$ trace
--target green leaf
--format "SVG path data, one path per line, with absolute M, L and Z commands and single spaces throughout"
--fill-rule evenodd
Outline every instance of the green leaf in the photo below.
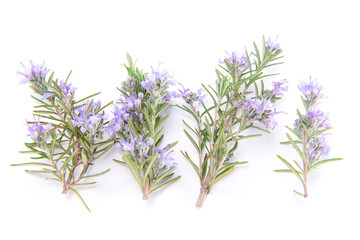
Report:
M 183 110 L 187 112 L 192 116 L 193 116 L 196 121 L 198 120 L 197 115 L 196 117 L 195 113 L 192 112 L 191 109 L 190 109 L 184 105 L 180 106 L 181 105 L 175 105 L 178 107 Z
M 173 143 L 166 146 L 166 151 L 168 151 L 178 144 L 178 141 L 174 142 Z
M 82 197 L 80 195 L 75 189 L 71 188 L 69 189 L 74 192 L 79 198 L 88 211 L 91 212 L 89 208 L 86 204 Z
M 139 176 L 139 171 L 136 164 L 134 162 L 131 158 L 126 155 L 121 156 L 130 170 L 135 179 L 138 183 L 141 189 L 143 189 L 143 186 L 140 175 Z
M 64 161 L 62 166 L 61 167 L 62 170 L 65 170 L 67 167 L 71 159 L 72 160 L 75 156 L 75 155 L 79 154 L 75 149 L 72 154 Z
M 330 162 L 339 161 L 344 159 L 340 158 L 330 158 L 332 159 L 327 159 L 320 161 L 316 162 L 315 164 L 310 167 L 310 171 L 311 170 L 323 164 Z
M 12 164 L 9 166 L 26 166 L 31 165 L 40 166 L 44 166 L 53 167 L 52 165 L 44 163 L 32 162 L 27 162 L 29 163 L 24 163 Z
M 280 144 L 284 145 L 288 145 L 292 144 L 291 141 L 283 141 L 285 142 L 280 142 Z M 297 144 L 301 144 L 303 142 L 296 140 L 293 141 Z
M 80 183 L 74 184 L 74 186 L 78 186 L 87 185 L 93 185 L 97 183 L 98 182 L 90 182 L 88 183 Z
M 184 157 L 188 160 L 194 169 L 197 174 L 199 178 L 200 180 L 201 178 L 198 166 L 193 162 L 186 152 L 185 153 L 182 151 L 180 151 Z
M 50 149 L 50 156 L 52 157 L 54 154 L 56 139 L 55 137 L 52 141 Z
M 296 136 L 300 139 L 302 138 L 297 134 L 299 133 L 297 133 L 291 128 L 287 126 L 284 126 Z
M 154 186 L 163 180 L 167 178 L 173 174 L 172 172 L 176 169 L 175 168 L 171 168 L 165 172 L 155 179 L 155 181 L 150 184 L 150 187 L 153 187 Z
M 200 153 L 200 151 L 199 147 L 195 141 L 188 132 L 184 129 L 185 130 L 183 130 L 186 135 L 191 142 L 194 146 L 198 153 Z
M 280 169 L 278 170 L 274 170 L 274 172 L 283 173 L 293 173 L 293 171 L 289 169 Z
M 207 175 L 207 170 L 208 162 L 209 158 L 207 157 L 205 157 L 201 167 L 202 171 L 201 172 L 201 178 L 202 180 L 205 179 L 206 173 Z
M 56 181 L 62 183 L 59 179 L 53 178 L 44 178 L 47 180 L 51 180 Z
M 230 167 L 221 172 L 212 180 L 210 184 L 210 188 L 216 183 L 224 177 L 228 175 L 233 169 L 234 171 L 234 167 Z
M 189 129 L 189 131 L 190 129 L 192 133 L 193 132 L 196 136 L 197 134 L 194 129 L 189 126 L 183 119 L 182 121 Z
M 312 134 L 312 135 L 308 137 L 307 141 L 308 143 L 311 139 L 316 137 L 331 129 L 332 128 L 327 128 L 322 130 L 321 130 Z
M 300 149 L 288 133 L 286 133 L 286 135 L 291 143 L 293 147 L 298 153 L 306 164 L 306 166 L 308 161 L 307 159 L 303 152 Z
M 146 179 L 152 169 L 153 166 L 156 161 L 157 157 L 156 159 L 157 154 L 153 154 L 155 155 L 151 156 L 149 160 L 148 159 L 149 163 L 146 167 L 146 169 L 143 179 Z
M 111 168 L 107 169 L 99 173 L 85 176 L 81 178 L 86 178 L 97 177 L 105 174 L 109 172 L 111 169 L 109 169 Z
M 214 105 L 217 105 L 217 102 L 215 98 L 208 88 L 203 84 L 201 84 L 202 86 L 210 96 L 214 102 Z M 216 95 L 216 91 L 209 85 L 209 86 L 214 92 Z
M 296 169 L 287 161 L 283 158 L 281 156 L 277 155 L 277 156 L 284 164 L 290 168 L 291 171 L 292 169 L 292 171 L 301 181 L 302 183 L 303 181 L 303 179 L 302 178 Z
M 295 193 L 303 197 L 305 197 L 305 195 L 295 190 L 293 190 Z
M 85 133 L 74 142 L 69 146 L 68 147 L 61 155 L 59 158 L 60 159 L 64 157 L 62 156 L 64 156 L 72 149 L 73 149 L 74 146 L 81 140 L 82 140 L 82 139 L 85 135 Z
M 165 183 L 164 183 L 161 185 L 151 190 L 151 193 L 157 190 L 162 187 L 164 187 L 164 186 L 169 184 L 179 179 L 181 176 L 179 176 L 175 178 Z
M 102 111 L 107 107 L 112 104 L 113 104 L 113 101 L 110 102 L 104 105 L 99 109 L 94 113 L 97 114 Z
M 71 115 L 71 112 L 70 111 L 60 100 L 56 99 L 55 101 L 63 111 L 69 115 Z
M 67 84 L 68 80 L 69 79 L 72 72 L 73 71 L 70 71 L 66 78 L 65 82 L 65 86 Z
M 228 163 L 222 164 L 224 165 L 220 168 L 219 172 L 221 172 L 225 170 L 230 167 L 235 167 L 237 165 L 247 164 L 248 162 L 249 161 L 244 161 L 240 162 L 236 161 L 237 162 Z
M 112 160 L 115 162 L 121 164 L 125 164 L 125 165 L 127 164 L 123 161 L 115 159 Z
M 260 130 L 270 134 L 271 132 L 264 129 L 260 127 L 252 125 L 248 125 L 250 126 L 245 127 L 245 129 L 250 128 L 252 128 Z
M 97 153 L 94 154 L 100 154 L 98 155 L 95 157 L 94 157 L 92 161 L 94 161 L 101 157 L 102 156 L 106 153 L 111 149 L 113 145 L 110 145 L 106 147 L 95 152 Z M 98 153 L 102 152 L 101 153 L 101 154 Z
M 255 53 L 256 58 L 257 56 L 258 64 L 257 62 L 258 65 L 261 64 L 261 60 L 260 56 L 261 56 L 257 46 L 255 42 L 253 42 L 254 47 L 256 55 Z
M 154 128 L 156 132 L 157 129 L 159 129 L 157 128 L 163 124 L 163 122 L 164 122 L 168 119 L 169 115 L 168 115 L 164 116 L 165 117 L 158 119 L 160 120 L 157 120 L 155 124 L 155 128 Z
M 261 134 L 252 134 L 254 135 L 240 136 L 239 136 L 237 140 L 240 141 L 238 140 L 242 140 L 247 138 L 258 137 L 263 135 Z
M 33 174 L 47 174 L 48 172 L 44 170 L 25 170 L 26 173 Z
M 43 170 L 51 174 L 57 178 L 58 179 L 62 181 L 62 178 L 56 173 L 58 172 L 45 168 L 43 168 Z

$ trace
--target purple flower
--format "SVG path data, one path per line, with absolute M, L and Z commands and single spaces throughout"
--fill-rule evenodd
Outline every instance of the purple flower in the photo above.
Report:
M 115 147 L 118 149 L 122 151 L 134 151 L 135 149 L 135 147 L 137 139 L 135 138 L 130 134 L 130 140 L 129 138 L 126 142 L 124 139 L 120 139 L 118 144 L 117 142 L 115 145 Z
M 322 98 L 325 96 L 320 92 L 324 89 L 323 88 L 316 80 L 312 80 L 310 76 L 310 80 L 309 82 L 301 81 L 299 85 L 298 86 L 299 90 L 301 91 L 304 96 L 313 96 L 318 98 Z
M 249 63 L 247 58 L 245 54 L 244 54 L 241 56 L 240 57 L 238 53 L 232 52 L 230 55 L 226 50 L 225 52 L 228 56 L 223 60 L 218 61 L 222 64 L 226 63 L 225 62 L 225 60 L 230 64 L 235 71 L 241 74 L 242 73 L 247 69 L 249 68 Z
M 306 153 L 311 163 L 315 163 L 316 161 L 320 160 L 321 157 L 324 157 L 328 155 L 330 149 L 327 144 L 325 137 L 325 135 L 320 135 L 322 136 L 319 136 L 310 140 L 307 146 Z
M 197 101 L 199 102 L 199 106 L 206 97 L 206 94 L 204 89 L 202 88 L 200 88 L 200 90 L 199 88 L 197 92 L 198 96 L 198 100 Z
M 52 127 L 51 123 L 47 123 L 45 126 L 42 122 L 41 124 L 39 117 L 37 120 L 35 118 L 35 122 L 30 124 L 27 124 L 29 134 L 28 132 L 27 136 L 29 136 L 35 141 L 36 141 L 40 140 L 42 135 L 47 132 L 51 130 L 52 128 Z
M 155 149 L 155 153 L 159 153 L 159 156 L 161 160 L 161 162 L 166 168 L 170 168 L 178 166 L 177 165 L 174 158 L 169 156 L 173 151 L 168 152 L 166 149 L 168 148 L 166 146 L 165 149 Z
M 138 96 L 136 99 L 135 94 L 134 92 L 133 92 L 131 97 L 124 97 L 124 98 L 119 100 L 122 104 L 122 110 L 125 112 L 131 110 L 135 108 L 138 108 L 141 104 L 141 100 L 144 96 L 144 94 L 140 92 L 139 91 Z M 126 120 L 125 118 L 124 120 Z
M 238 107 L 245 110 L 246 117 L 248 124 L 252 124 L 256 121 L 262 122 L 266 127 L 266 130 L 270 128 L 274 129 L 277 124 L 277 123 L 274 118 L 274 115 L 278 114 L 281 112 L 277 112 L 270 100 L 263 98 L 261 100 L 257 98 L 253 99 L 247 96 L 245 102 L 241 101 L 241 104 L 237 105 L 237 107 Z
M 278 38 L 278 36 L 273 42 L 272 40 L 270 36 L 269 36 L 266 42 L 265 43 L 266 47 L 268 48 L 269 52 L 276 51 L 281 51 L 280 46 L 280 45 L 281 44 L 277 43 L 276 42 Z
M 69 94 L 74 94 L 77 88 L 70 86 L 73 84 L 69 83 L 71 84 L 65 84 L 65 83 L 62 79 L 59 84 L 59 86 L 62 90 L 65 97 L 67 98 Z
M 177 89 L 179 92 L 181 97 L 183 97 L 191 90 L 187 88 L 185 88 L 183 84 L 179 83 L 179 85 L 183 88 L 181 89 Z
M 252 99 L 250 97 L 246 96 L 246 100 L 245 102 L 241 100 L 241 104 L 237 105 L 237 107 L 238 107 L 245 110 L 254 110 L 258 113 L 262 111 L 263 107 L 263 103 L 260 99 L 256 98 Z
M 166 84 L 174 86 L 176 83 L 176 82 L 172 77 L 172 76 L 168 70 L 160 70 L 160 65 L 162 64 L 159 64 L 157 70 L 153 68 L 151 68 L 152 70 L 150 74 L 146 76 L 146 77 L 145 81 L 142 81 L 141 84 L 142 87 L 149 91 L 153 88 L 156 82 L 161 82 L 166 81 Z
M 96 102 L 92 102 L 88 100 L 86 103 L 81 106 L 77 108 L 77 114 L 75 114 L 74 113 L 72 122 L 74 126 L 82 126 L 86 128 L 89 132 L 92 129 L 97 127 L 101 120 L 105 119 L 104 115 L 100 113 L 96 113 L 101 107 L 101 103 L 100 101 Z
M 198 103 L 200 106 L 202 102 L 206 97 L 206 95 L 204 89 L 200 88 L 201 89 L 198 89 L 197 93 L 195 93 L 189 90 L 184 88 L 183 90 L 177 89 L 183 94 L 181 95 L 184 100 L 187 104 L 192 105 L 195 103 L 193 102 L 198 102 Z
M 272 91 L 275 96 L 283 96 L 283 92 L 286 92 L 288 90 L 288 86 L 282 86 L 288 82 L 286 80 L 282 80 L 278 82 L 273 82 L 273 87 L 274 87 Z
M 123 119 L 125 112 L 116 105 L 114 105 L 113 117 L 110 121 L 107 127 L 105 127 L 105 130 L 109 135 L 112 139 L 116 138 L 116 133 L 121 130 L 121 125 L 124 120 Z
M 20 83 L 21 84 L 25 84 L 29 82 L 30 80 L 43 79 L 45 78 L 47 74 L 50 70 L 45 67 L 44 63 L 42 64 L 34 64 L 31 60 L 30 62 L 30 68 L 27 68 L 26 66 L 21 63 L 21 65 L 26 69 L 22 72 L 18 72 L 18 74 L 22 75 L 24 77 Z
M 144 139 L 142 134 L 138 137 L 140 138 L 138 140 L 136 136 L 135 138 L 129 131 L 129 136 L 127 140 L 121 139 L 120 139 L 118 143 L 115 144 L 115 147 L 120 150 L 123 151 L 129 152 L 130 155 L 138 160 L 142 159 L 144 157 L 148 154 L 149 148 L 149 146 L 153 146 L 154 142 L 152 138 L 148 138 Z
M 166 95 L 166 99 L 167 101 L 165 102 L 170 102 L 168 101 L 172 98 L 177 98 L 181 96 L 182 95 L 180 95 L 175 91 L 168 91 Z
M 316 124 L 317 128 L 322 127 L 326 128 L 330 127 L 330 125 L 328 117 L 325 113 L 319 110 L 314 110 L 309 112 L 308 111 L 308 115 L 312 118 L 311 119 L 316 122 Z

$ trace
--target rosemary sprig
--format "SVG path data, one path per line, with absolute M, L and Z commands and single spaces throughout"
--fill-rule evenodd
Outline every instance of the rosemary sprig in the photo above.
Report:
M 305 82 L 300 83 L 299 88 L 303 95 L 301 98 L 305 109 L 305 115 L 301 114 L 297 109 L 298 119 L 295 120 L 294 128 L 286 127 L 295 138 L 295 140 L 288 133 L 286 134 L 288 141 L 282 142 L 280 144 L 291 145 L 299 155 L 300 161 L 293 160 L 295 165 L 291 165 L 288 161 L 279 155 L 276 156 L 289 168 L 285 169 L 275 170 L 275 172 L 286 173 L 293 173 L 302 182 L 304 193 L 300 193 L 294 190 L 295 193 L 304 197 L 308 197 L 308 176 L 311 170 L 325 163 L 341 160 L 343 158 L 336 158 L 322 159 L 329 153 L 329 148 L 327 145 L 325 136 L 331 128 L 327 116 L 321 111 L 317 107 L 319 100 L 323 97 L 322 88 L 319 83 L 310 79 L 309 83 Z
M 29 149 L 20 153 L 28 153 L 38 155 L 30 158 L 35 162 L 12 164 L 12 166 L 23 166 L 34 165 L 42 168 L 39 170 L 24 170 L 28 173 L 50 175 L 45 179 L 59 181 L 62 185 L 62 193 L 65 194 L 70 190 L 74 192 L 80 199 L 88 210 L 90 211 L 88 207 L 81 196 L 74 188 L 81 185 L 91 185 L 97 182 L 84 182 L 85 179 L 99 176 L 108 172 L 110 168 L 97 174 L 87 175 L 89 168 L 93 165 L 95 160 L 99 158 L 111 148 L 113 140 L 105 140 L 101 141 L 104 127 L 108 124 L 105 119 L 103 108 L 100 102 L 95 102 L 90 98 L 100 93 L 91 95 L 80 100 L 76 101 L 74 97 L 76 89 L 68 83 L 71 71 L 65 81 L 53 80 L 54 72 L 47 78 L 48 70 L 43 64 L 37 65 L 31 62 L 31 68 L 25 68 L 24 72 L 19 72 L 24 78 L 21 83 L 28 83 L 35 93 L 32 98 L 36 100 L 38 104 L 33 109 L 34 121 L 27 121 L 28 131 L 32 141 L 24 144 Z
M 277 60 L 282 59 L 280 45 L 272 41 L 263 39 L 262 55 L 254 41 L 254 51 L 250 55 L 247 51 L 241 56 L 235 53 L 228 54 L 216 71 L 217 79 L 214 85 L 202 85 L 204 90 L 200 89 L 196 94 L 183 86 L 179 91 L 186 104 L 177 106 L 191 115 L 196 123 L 194 128 L 188 122 L 183 121 L 186 126 L 184 133 L 195 148 L 198 154 L 198 164 L 193 159 L 186 151 L 180 151 L 191 164 L 199 177 L 201 187 L 196 206 L 201 207 L 205 198 L 209 193 L 214 184 L 232 171 L 238 165 L 247 163 L 247 161 L 232 161 L 233 155 L 238 146 L 240 140 L 251 137 L 261 136 L 261 134 L 245 135 L 244 131 L 250 128 L 257 129 L 269 133 L 267 129 L 276 127 L 273 117 L 277 113 L 273 105 L 287 88 L 284 85 L 286 81 L 274 82 L 274 89 L 270 90 L 265 89 L 263 79 L 277 74 L 264 74 L 265 69 L 282 63 Z M 211 97 L 211 104 L 204 104 L 205 94 Z M 265 125 L 265 129 L 256 124 L 261 123 Z
M 131 55 L 127 55 L 128 65 L 125 65 L 128 73 L 128 79 L 122 83 L 121 88 L 118 88 L 121 96 L 115 107 L 114 116 L 106 130 L 116 142 L 115 147 L 123 152 L 122 161 L 118 160 L 113 160 L 118 163 L 125 164 L 130 170 L 135 179 L 141 188 L 144 200 L 148 199 L 149 195 L 156 190 L 180 178 L 181 176 L 173 177 L 176 164 L 170 155 L 177 142 L 169 144 L 162 148 L 160 147 L 164 136 L 162 133 L 164 127 L 164 123 L 169 115 L 165 113 L 171 105 L 170 98 L 175 96 L 174 92 L 169 92 L 169 86 L 173 83 L 168 71 L 152 69 L 151 74 L 145 74 L 135 66 L 130 56 Z

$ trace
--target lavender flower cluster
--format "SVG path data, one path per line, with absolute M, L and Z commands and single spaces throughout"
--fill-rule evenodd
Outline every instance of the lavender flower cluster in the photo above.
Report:
M 286 135 L 289 141 L 281 143 L 283 144 L 290 144 L 296 151 L 299 155 L 300 162 L 294 160 L 295 165 L 294 166 L 284 158 L 279 155 L 276 156 L 289 168 L 287 169 L 274 170 L 277 172 L 288 173 L 294 173 L 303 185 L 304 194 L 294 190 L 294 192 L 304 197 L 308 197 L 308 175 L 313 169 L 325 163 L 341 160 L 341 158 L 335 158 L 325 159 L 323 158 L 329 154 L 329 148 L 326 139 L 327 132 L 330 128 L 329 120 L 325 113 L 318 109 L 318 104 L 323 97 L 324 99 L 323 88 L 317 81 L 310 78 L 309 82 L 301 81 L 298 87 L 302 94 L 301 98 L 305 109 L 305 114 L 300 113 L 297 109 L 298 118 L 295 121 L 293 128 L 287 127 L 297 139 L 295 141 L 288 133 Z
M 178 93 L 179 92 L 176 97 L 180 97 L 188 104 L 192 106 L 194 106 L 194 103 L 197 102 L 199 106 L 205 100 L 206 96 L 204 89 L 200 88 L 198 89 L 196 93 L 191 91 L 189 90 L 191 89 L 185 88 L 180 82 L 179 84 L 181 88 L 178 89 Z
M 283 85 L 287 84 L 286 83 L 285 79 L 278 82 L 273 82 L 274 89 L 264 91 L 264 95 L 254 98 L 250 98 L 248 95 L 245 99 L 245 101 L 240 100 L 241 103 L 237 105 L 239 108 L 244 110 L 246 124 L 251 125 L 256 122 L 263 123 L 267 129 L 274 129 L 277 124 L 276 119 L 275 121 L 274 116 L 280 113 L 276 109 L 272 101 L 279 96 L 283 96 L 283 92 L 287 91 L 288 87 Z
M 330 123 L 328 118 L 325 113 L 318 109 L 318 104 L 320 99 L 324 98 L 323 88 L 317 81 L 310 78 L 310 82 L 300 82 L 299 86 L 298 86 L 303 96 L 302 96 L 306 111 L 306 115 L 299 115 L 294 124 L 294 129 L 297 134 L 304 137 L 307 136 L 309 137 L 317 133 L 330 128 Z M 308 142 L 306 150 L 306 155 L 311 164 L 313 164 L 320 160 L 323 157 L 327 156 L 329 152 L 329 148 L 326 141 L 326 133 L 322 133 L 313 138 Z
M 18 73 L 24 77 L 20 84 L 30 84 L 33 90 L 41 96 L 43 101 L 47 101 L 49 104 L 53 104 L 59 101 L 63 101 L 66 109 L 69 110 L 70 115 L 68 116 L 73 125 L 82 129 L 94 144 L 95 139 L 100 139 L 102 136 L 104 125 L 104 120 L 106 120 L 104 113 L 100 113 L 101 107 L 101 102 L 99 101 L 95 103 L 89 100 L 78 106 L 73 106 L 76 89 L 71 83 L 68 83 L 62 80 L 60 82 L 56 81 L 46 81 L 46 77 L 50 70 L 45 67 L 45 64 L 35 64 L 30 60 L 30 68 L 27 68 L 22 64 L 25 69 L 24 73 L 23 71 Z M 49 139 L 48 132 L 50 129 L 51 123 L 45 122 L 39 118 L 32 124 L 28 124 L 29 136 L 31 136 L 33 140 L 39 143 Z M 45 127 L 41 126 L 45 125 Z
M 156 119 L 149 120 L 145 116 L 151 117 L 149 113 L 148 108 L 154 113 L 161 108 L 168 106 L 171 98 L 179 96 L 173 91 L 169 91 L 170 87 L 176 84 L 168 70 L 152 69 L 151 73 L 147 75 L 140 81 L 133 77 L 129 77 L 128 80 L 123 83 L 121 88 L 122 96 L 114 107 L 113 116 L 110 120 L 109 125 L 104 129 L 112 139 L 117 139 L 116 148 L 127 154 L 139 164 L 144 161 L 148 161 L 149 157 L 157 153 L 157 160 L 154 166 L 157 175 L 162 171 L 176 166 L 174 159 L 168 155 L 172 152 L 166 151 L 166 148 L 162 149 L 155 146 L 154 140 L 152 135 L 148 129 L 149 125 Z M 137 125 L 139 131 L 132 131 L 129 125 Z

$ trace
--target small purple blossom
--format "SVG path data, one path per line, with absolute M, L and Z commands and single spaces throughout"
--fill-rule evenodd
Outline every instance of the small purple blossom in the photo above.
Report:
M 62 90 L 65 97 L 67 98 L 69 94 L 74 94 L 77 88 L 70 86 L 73 84 L 69 83 L 71 84 L 64 84 L 66 83 L 62 80 L 61 82 L 60 80 L 59 86 Z
M 177 89 L 179 92 L 181 97 L 183 97 L 191 90 L 187 88 L 185 88 L 183 84 L 179 83 L 179 84 L 182 88 L 183 89 L 179 89 L 181 88 Z
M 40 120 L 38 117 L 37 121 L 35 118 L 35 122 L 30 124 L 27 124 L 29 134 L 28 132 L 27 136 L 30 136 L 34 141 L 38 141 L 44 133 L 45 133 L 51 130 L 52 128 L 51 122 L 44 125 L 44 124 L 40 122 Z
M 328 128 L 330 127 L 329 119 L 327 115 L 323 112 L 317 109 L 318 110 L 313 110 L 310 112 L 308 112 L 308 114 L 311 118 L 312 120 L 316 122 L 316 124 L 317 128 L 321 127 Z
M 32 80 L 40 78 L 40 79 L 44 79 L 49 71 L 51 70 L 47 69 L 46 70 L 45 64 L 34 64 L 31 60 L 30 63 L 30 68 L 28 68 L 24 65 L 21 62 L 21 65 L 26 69 L 22 72 L 18 72 L 18 74 L 22 75 L 24 77 L 20 83 L 21 84 L 25 84 L 31 81 Z
M 120 150 L 126 152 L 134 159 L 139 162 L 147 158 L 150 147 L 154 144 L 154 140 L 152 138 L 148 138 L 144 139 L 143 135 L 140 135 L 139 138 L 135 137 L 129 132 L 129 136 L 127 140 L 123 139 L 120 139 L 118 143 L 115 144 L 115 147 Z
M 197 92 L 198 98 L 199 106 L 203 101 L 204 99 L 205 101 L 206 96 L 207 96 L 204 89 L 203 88 L 199 88 Z
M 207 96 L 204 89 L 200 88 L 197 91 L 197 93 L 190 91 L 190 89 L 185 89 L 185 87 L 181 84 L 179 85 L 181 85 L 183 89 L 178 89 L 178 90 L 180 93 L 180 95 L 184 100 L 187 104 L 192 105 L 197 101 L 200 106 L 202 102 L 206 97 Z
M 299 90 L 301 91 L 304 96 L 315 96 L 319 98 L 323 98 L 325 96 L 320 92 L 324 89 L 323 88 L 317 81 L 310 78 L 310 80 L 309 82 L 301 81 L 299 85 L 298 86 Z
M 322 135 L 315 138 L 311 139 L 308 143 L 306 150 L 306 155 L 307 153 L 309 160 L 312 162 L 310 163 L 314 163 L 321 159 L 321 157 L 324 157 L 328 155 L 330 149 L 327 144 L 325 137 L 325 135 Z
M 142 81 L 140 85 L 148 91 L 157 86 L 155 86 L 157 82 L 161 82 L 166 81 L 167 86 L 168 85 L 172 85 L 172 86 L 176 85 L 176 81 L 172 78 L 172 76 L 168 70 L 160 70 L 160 65 L 159 63 L 158 69 L 151 68 L 152 70 L 150 74 L 146 76 L 146 77 L 145 81 Z
M 107 132 L 112 139 L 116 138 L 117 134 L 116 134 L 121 128 L 121 124 L 122 124 L 124 120 L 123 118 L 126 113 L 127 112 L 124 112 L 122 108 L 120 108 L 116 105 L 114 105 L 113 117 L 110 121 L 107 127 L 105 127 L 105 132 Z M 129 115 L 130 114 L 127 114 L 127 118 Z M 125 121 L 127 119 L 126 117 Z
M 235 52 L 229 53 L 227 51 L 225 52 L 228 56 L 223 60 L 218 61 L 222 64 L 226 63 L 225 62 L 225 61 L 229 63 L 237 74 L 242 74 L 245 70 L 249 68 L 249 64 L 248 59 L 244 53 L 242 56 L 239 56 L 239 54 Z
M 252 124 L 256 121 L 262 122 L 266 127 L 266 130 L 270 128 L 274 129 L 277 124 L 277 123 L 274 118 L 274 115 L 279 114 L 270 100 L 263 98 L 261 100 L 257 98 L 251 99 L 251 98 L 247 96 L 245 102 L 241 100 L 241 104 L 238 104 L 237 107 L 238 107 L 245 110 L 246 117 L 248 124 Z
M 135 149 L 135 147 L 137 140 L 136 136 L 135 139 L 130 133 L 130 137 L 127 141 L 123 139 L 120 139 L 118 144 L 117 142 L 115 145 L 115 147 L 118 149 L 122 151 L 134 151 Z
M 182 95 L 180 95 L 175 91 L 168 91 L 166 95 L 167 102 L 172 98 L 177 98 L 181 96 Z
M 159 153 L 159 157 L 161 161 L 161 163 L 166 167 L 164 168 L 169 168 L 176 167 L 177 165 L 174 158 L 170 156 L 169 155 L 174 151 L 167 151 L 166 148 L 168 147 L 165 147 L 165 149 L 155 149 L 155 153 Z
M 283 96 L 283 92 L 286 92 L 288 90 L 288 86 L 284 85 L 288 82 L 286 80 L 282 80 L 278 82 L 273 82 L 273 87 L 274 87 L 272 91 L 275 96 Z
M 77 109 L 77 114 L 73 114 L 73 120 L 72 122 L 74 126 L 82 126 L 89 131 L 90 131 L 95 128 L 97 128 L 101 120 L 105 119 L 104 115 L 100 113 L 96 113 L 101 107 L 101 103 L 100 101 L 96 102 L 93 102 L 88 100 L 88 101 Z
M 124 112 L 128 111 L 132 109 L 137 108 L 141 105 L 141 100 L 144 96 L 144 94 L 140 92 L 139 91 L 138 96 L 136 99 L 135 94 L 133 91 L 132 96 L 123 98 L 123 99 L 118 100 L 122 103 L 122 108 Z
M 269 52 L 276 51 L 281 51 L 280 46 L 280 44 L 276 42 L 278 38 L 278 36 L 275 40 L 271 40 L 273 39 L 269 36 L 266 42 L 265 43 L 265 44 L 267 47 L 269 51 Z
M 242 103 L 236 106 L 238 107 L 245 110 L 249 110 L 250 108 L 254 110 L 258 113 L 262 111 L 263 107 L 263 103 L 260 99 L 256 98 L 252 99 L 250 97 L 246 96 L 246 100 L 245 102 L 240 100 L 241 102 Z

